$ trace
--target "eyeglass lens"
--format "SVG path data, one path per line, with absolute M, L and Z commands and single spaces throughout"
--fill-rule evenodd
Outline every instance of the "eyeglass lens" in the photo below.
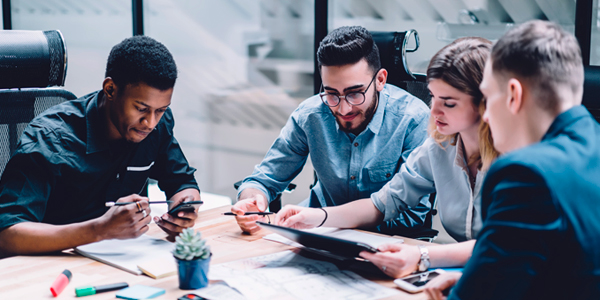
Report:
M 320 97 L 325 104 L 331 107 L 337 106 L 340 102 L 342 97 L 351 105 L 357 106 L 363 104 L 365 101 L 365 94 L 372 84 L 377 75 L 377 71 L 367 87 L 364 92 L 351 92 L 343 96 L 339 96 L 335 94 L 331 94 L 323 92 L 320 93 Z M 321 86 L 321 90 L 324 88 Z

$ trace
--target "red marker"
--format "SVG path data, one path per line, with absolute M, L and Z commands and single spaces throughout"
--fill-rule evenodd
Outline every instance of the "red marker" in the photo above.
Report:
M 57 297 L 64 289 L 68 284 L 72 276 L 72 274 L 69 270 L 65 269 L 55 280 L 50 288 L 50 290 L 54 297 Z

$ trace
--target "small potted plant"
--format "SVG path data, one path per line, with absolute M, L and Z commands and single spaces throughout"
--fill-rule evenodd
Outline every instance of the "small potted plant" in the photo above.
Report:
M 186 228 L 176 238 L 173 254 L 178 265 L 179 283 L 179 288 L 186 290 L 203 288 L 208 285 L 208 274 L 211 255 L 210 247 L 202 237 L 200 232 L 195 232 L 193 228 Z

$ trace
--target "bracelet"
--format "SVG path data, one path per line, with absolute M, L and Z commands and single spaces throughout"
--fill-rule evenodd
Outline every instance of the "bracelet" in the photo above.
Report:
M 325 217 L 321 224 L 316 227 L 320 227 L 324 224 L 328 217 L 328 215 L 327 211 L 323 208 L 320 207 L 319 209 L 320 209 L 325 213 Z

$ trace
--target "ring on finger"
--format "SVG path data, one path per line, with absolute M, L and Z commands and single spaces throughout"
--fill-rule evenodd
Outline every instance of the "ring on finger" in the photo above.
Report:
M 386 266 L 382 266 L 382 271 L 385 272 L 387 267 Z
M 142 210 L 143 218 L 146 218 L 147 217 L 147 213 L 146 210 Z
M 138 201 L 136 202 L 135 202 L 137 206 L 138 210 L 138 212 L 144 211 L 143 210 L 139 201 Z

